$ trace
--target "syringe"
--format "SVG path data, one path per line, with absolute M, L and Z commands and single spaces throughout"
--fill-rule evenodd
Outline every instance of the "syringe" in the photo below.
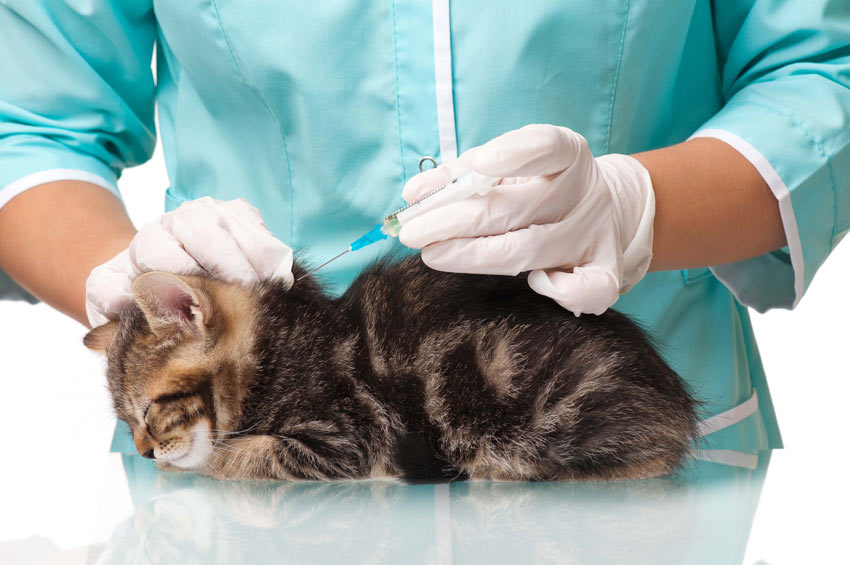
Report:
M 389 236 L 397 237 L 403 225 L 412 219 L 440 207 L 463 200 L 471 196 L 485 194 L 494 188 L 497 179 L 486 177 L 475 172 L 471 172 L 447 184 L 437 188 L 404 207 L 384 217 L 381 223 L 350 244 L 346 250 L 304 274 L 299 279 L 311 274 L 344 255 L 385 239 Z

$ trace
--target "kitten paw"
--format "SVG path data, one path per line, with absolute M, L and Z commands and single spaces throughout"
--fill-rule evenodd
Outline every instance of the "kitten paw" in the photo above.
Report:
M 176 472 L 192 472 L 192 469 L 183 468 L 173 465 L 168 462 L 162 461 L 157 461 L 156 466 L 159 471 Z

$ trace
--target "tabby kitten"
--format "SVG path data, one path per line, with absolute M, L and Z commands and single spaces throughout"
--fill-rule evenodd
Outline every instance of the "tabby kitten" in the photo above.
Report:
M 83 340 L 89 348 L 107 353 L 107 378 L 117 414 L 130 425 L 138 452 L 170 469 L 182 468 L 223 479 L 323 480 L 398 477 L 413 481 L 472 479 L 519 480 L 593 480 L 642 478 L 671 473 L 682 463 L 698 430 L 694 402 L 680 378 L 659 356 L 638 328 L 618 312 L 577 317 L 529 289 L 524 277 L 493 277 L 436 272 L 415 258 L 380 261 L 360 275 L 342 297 L 331 298 L 312 275 L 298 280 L 290 289 L 278 281 L 261 282 L 249 288 L 201 277 L 152 272 L 139 276 L 132 284 L 136 303 L 121 314 L 120 320 L 92 330 Z M 305 272 L 296 264 L 296 279 Z

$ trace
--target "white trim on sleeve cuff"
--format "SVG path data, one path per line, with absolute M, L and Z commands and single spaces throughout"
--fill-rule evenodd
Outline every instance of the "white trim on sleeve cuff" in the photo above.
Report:
M 794 284 L 795 296 L 793 306 L 797 305 L 804 293 L 804 261 L 801 242 L 798 227 L 791 200 L 790 190 L 770 163 L 756 148 L 736 134 L 722 129 L 711 128 L 698 131 L 689 138 L 715 138 L 726 143 L 735 149 L 753 165 L 768 185 L 778 202 L 794 274 Z M 734 294 L 734 289 L 730 288 Z
M 98 185 L 118 195 L 119 193 L 115 183 L 91 172 L 73 169 L 51 169 L 31 174 L 17 180 L 0 189 L 0 208 L 6 205 L 11 199 L 29 189 L 48 182 L 63 180 L 83 181 Z

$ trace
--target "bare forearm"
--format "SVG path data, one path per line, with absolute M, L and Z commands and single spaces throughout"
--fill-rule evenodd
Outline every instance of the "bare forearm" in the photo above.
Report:
M 785 235 L 776 199 L 761 176 L 749 162 L 733 148 L 718 139 L 697 138 L 675 146 L 634 155 L 650 172 L 656 197 L 652 270 L 682 269 L 723 264 L 751 258 L 785 246 Z
M 0 210 L 0 268 L 38 298 L 82 323 L 87 324 L 85 312 L 85 282 L 91 269 L 107 261 L 128 245 L 135 231 L 120 201 L 105 189 L 89 183 L 74 181 L 58 181 L 34 187 L 15 197 Z

